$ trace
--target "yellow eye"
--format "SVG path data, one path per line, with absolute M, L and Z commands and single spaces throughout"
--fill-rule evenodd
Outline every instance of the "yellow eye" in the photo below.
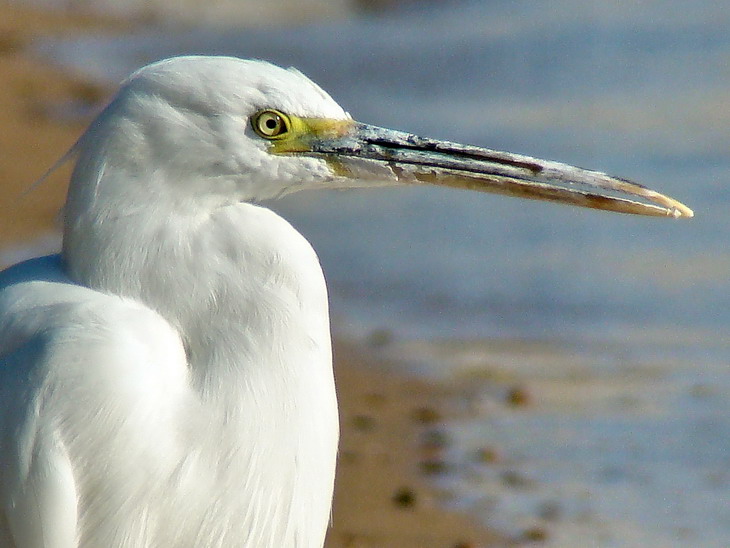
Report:
M 264 110 L 255 114 L 252 118 L 252 125 L 255 132 L 261 137 L 267 139 L 276 139 L 284 136 L 289 131 L 290 123 L 288 117 L 282 113 L 274 110 Z

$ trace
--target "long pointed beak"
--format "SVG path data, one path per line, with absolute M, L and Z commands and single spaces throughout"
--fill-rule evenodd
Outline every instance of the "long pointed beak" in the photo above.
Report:
M 425 183 L 500 194 L 530 199 L 558 202 L 583 207 L 640 215 L 668 217 L 693 217 L 693 211 L 678 201 L 630 181 L 556 162 L 466 145 L 420 137 L 411 134 L 358 123 L 354 123 L 338 135 L 314 139 L 305 154 L 324 158 L 339 176 L 362 180 L 419 184 Z

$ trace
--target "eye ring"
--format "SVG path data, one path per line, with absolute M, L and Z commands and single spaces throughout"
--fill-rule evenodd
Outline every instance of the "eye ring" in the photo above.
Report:
M 252 126 L 257 135 L 265 139 L 272 140 L 284 137 L 289 132 L 290 126 L 289 118 L 284 114 L 278 111 L 271 109 L 267 109 L 257 112 L 251 119 Z

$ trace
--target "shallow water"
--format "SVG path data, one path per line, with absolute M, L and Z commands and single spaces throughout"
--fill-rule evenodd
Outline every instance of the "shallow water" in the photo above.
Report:
M 691 222 L 636 218 L 440 189 L 398 189 L 295 195 L 272 205 L 308 236 L 320 254 L 330 284 L 337 329 L 345 335 L 364 336 L 375 329 L 394 332 L 396 341 L 386 352 L 425 371 L 436 368 L 487 380 L 480 395 L 489 412 L 453 427 L 457 443 L 453 456 L 464 471 L 452 485 L 486 522 L 516 533 L 534 523 L 545 527 L 554 546 L 725 546 L 730 535 L 730 480 L 725 471 L 730 463 L 730 304 L 729 201 L 730 143 L 730 7 L 708 0 L 687 4 L 678 0 L 650 3 L 554 1 L 484 2 L 473 0 L 398 11 L 387 17 L 362 17 L 282 29 L 144 31 L 132 36 L 38 43 L 38 52 L 94 78 L 114 82 L 147 61 L 179 53 L 219 53 L 262 58 L 303 69 L 361 121 L 593 167 L 638 180 L 687 203 L 697 214 Z M 534 395 L 534 404 L 516 410 L 505 405 L 499 389 L 525 384 Z M 484 443 L 497 445 L 505 456 L 501 465 L 475 464 L 469 455 Z M 503 480 L 507 469 L 526 475 L 530 487 L 522 490 Z M 536 341 L 536 349 L 517 344 L 508 351 L 494 350 L 509 339 Z M 550 501 L 557 501 L 561 512 L 544 512 Z

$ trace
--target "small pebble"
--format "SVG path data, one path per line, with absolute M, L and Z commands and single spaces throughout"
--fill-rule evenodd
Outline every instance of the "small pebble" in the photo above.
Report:
M 440 459 L 434 458 L 420 462 L 419 466 L 422 473 L 426 475 L 440 475 L 445 473 L 448 469 L 448 464 L 444 461 Z
M 557 501 L 546 501 L 540 506 L 539 511 L 539 516 L 543 519 L 549 521 L 558 521 L 561 517 L 563 513 L 561 506 Z
M 501 479 L 504 485 L 515 488 L 524 489 L 534 487 L 534 481 L 519 472 L 512 470 L 507 470 L 501 474 Z
M 437 410 L 431 407 L 421 407 L 414 410 L 413 415 L 414 420 L 418 423 L 422 424 L 427 425 L 433 424 L 440 421 L 442 417 L 441 413 Z
M 7 32 L 6 30 L 0 38 L 0 54 L 9 54 L 17 52 L 24 48 L 23 39 L 19 36 L 14 35 L 12 32 Z
M 528 389 L 523 386 L 513 386 L 508 392 L 506 396 L 506 403 L 513 407 L 523 407 L 532 404 L 534 399 Z
M 716 393 L 712 386 L 706 384 L 698 383 L 691 387 L 689 390 L 690 395 L 695 398 L 700 399 L 704 399 L 708 398 L 712 396 Z
M 438 430 L 430 430 L 423 433 L 421 443 L 421 448 L 426 449 L 434 450 L 447 448 L 450 444 L 449 436 L 445 432 Z
M 407 487 L 403 487 L 394 494 L 392 498 L 394 504 L 399 507 L 404 508 L 411 508 L 415 506 L 416 500 L 416 496 L 413 490 Z
M 356 415 L 351 418 L 351 422 L 354 428 L 360 431 L 372 431 L 375 426 L 375 422 L 374 418 L 368 415 Z
M 493 464 L 503 462 L 504 459 L 502 454 L 499 449 L 494 447 L 486 446 L 477 450 L 475 456 L 477 461 L 484 464 Z
M 392 331 L 387 329 L 376 329 L 371 332 L 367 337 L 367 344 L 374 348 L 380 348 L 390 345 L 394 340 L 394 335 Z
M 522 535 L 523 540 L 527 542 L 544 542 L 548 539 L 548 535 L 547 531 L 543 527 L 536 526 L 525 530 Z
M 378 407 L 383 405 L 387 400 L 386 396 L 384 394 L 377 392 L 370 392 L 364 396 L 365 402 L 369 405 Z

